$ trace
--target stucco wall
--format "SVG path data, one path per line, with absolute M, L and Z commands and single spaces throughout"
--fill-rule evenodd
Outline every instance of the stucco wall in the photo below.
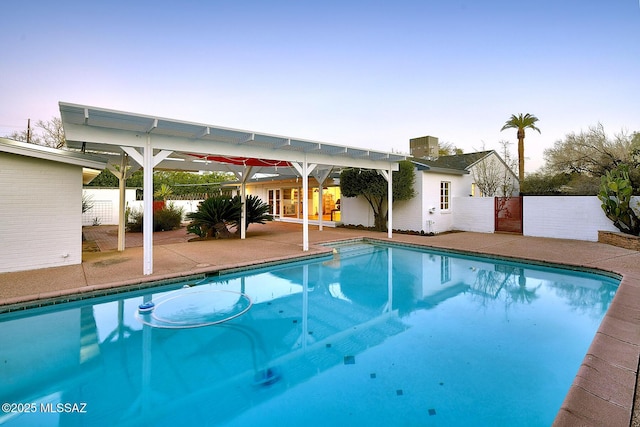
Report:
M 0 272 L 18 271 L 82 263 L 81 211 L 82 167 L 0 152 L 0 199 L 4 203 L 0 213 Z
M 618 231 L 604 213 L 601 207 L 601 203 L 596 196 L 555 196 L 551 197 L 539 196 L 525 196 L 523 203 L 523 234 L 529 236 L 561 238 L 594 241 L 598 241 L 598 230 L 613 231 Z
M 495 228 L 494 201 L 494 197 L 456 197 L 454 200 L 455 209 L 453 213 L 453 218 L 452 229 L 457 230 L 480 232 L 493 233 Z
M 344 224 L 355 225 L 361 225 L 369 227 L 374 225 L 374 216 L 369 204 L 363 197 L 355 197 L 349 198 L 343 196 L 341 200 L 341 220 Z

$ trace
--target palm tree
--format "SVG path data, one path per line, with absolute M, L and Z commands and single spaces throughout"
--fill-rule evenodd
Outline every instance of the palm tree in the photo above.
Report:
M 517 128 L 518 148 L 518 155 L 519 181 L 521 185 L 524 178 L 524 147 L 525 129 L 528 128 L 541 132 L 535 125 L 535 124 L 539 119 L 535 116 L 528 113 L 526 114 L 512 115 L 502 128 L 501 131 L 510 128 Z

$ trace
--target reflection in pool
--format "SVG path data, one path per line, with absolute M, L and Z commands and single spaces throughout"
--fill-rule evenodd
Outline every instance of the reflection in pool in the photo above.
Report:
M 36 404 L 86 403 L 86 413 L 0 413 L 0 422 L 9 425 L 230 425 L 445 425 L 549 425 L 554 418 L 616 290 L 619 281 L 602 275 L 439 252 L 361 243 L 338 245 L 333 256 L 305 263 L 293 263 L 161 287 L 135 293 L 59 305 L 0 316 L 0 360 L 3 380 L 0 389 L 3 402 L 28 402 Z M 175 326 L 167 329 L 147 320 L 153 315 L 138 313 L 140 303 L 155 301 L 154 320 Z

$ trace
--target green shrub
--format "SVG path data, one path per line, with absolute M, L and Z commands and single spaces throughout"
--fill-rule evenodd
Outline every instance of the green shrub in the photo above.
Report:
M 128 218 L 128 222 L 126 227 L 127 231 L 132 232 L 142 232 L 143 228 L 143 212 L 138 210 L 132 209 L 129 213 Z
M 169 203 L 168 205 L 154 213 L 154 231 L 167 231 L 179 228 L 181 226 L 183 214 L 183 209 L 176 207 L 174 203 Z
M 175 206 L 173 203 L 169 203 L 168 205 L 161 209 L 154 212 L 153 225 L 153 231 L 167 231 L 179 228 L 181 226 L 183 215 L 183 209 Z M 129 221 L 127 225 L 127 231 L 132 232 L 143 232 L 143 221 L 144 215 L 142 211 L 135 210 L 131 210 L 128 217 Z

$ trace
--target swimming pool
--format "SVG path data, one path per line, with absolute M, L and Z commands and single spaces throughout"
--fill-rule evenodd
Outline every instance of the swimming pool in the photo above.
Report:
M 553 421 L 618 285 L 618 279 L 594 274 L 437 251 L 354 242 L 336 246 L 333 257 L 227 274 L 195 282 L 178 283 L 139 292 L 58 305 L 0 316 L 0 401 L 13 405 L 0 414 L 0 422 L 10 426 L 35 425 L 281 425 L 549 425 Z M 140 304 L 151 301 L 156 305 L 151 313 L 139 313 Z

